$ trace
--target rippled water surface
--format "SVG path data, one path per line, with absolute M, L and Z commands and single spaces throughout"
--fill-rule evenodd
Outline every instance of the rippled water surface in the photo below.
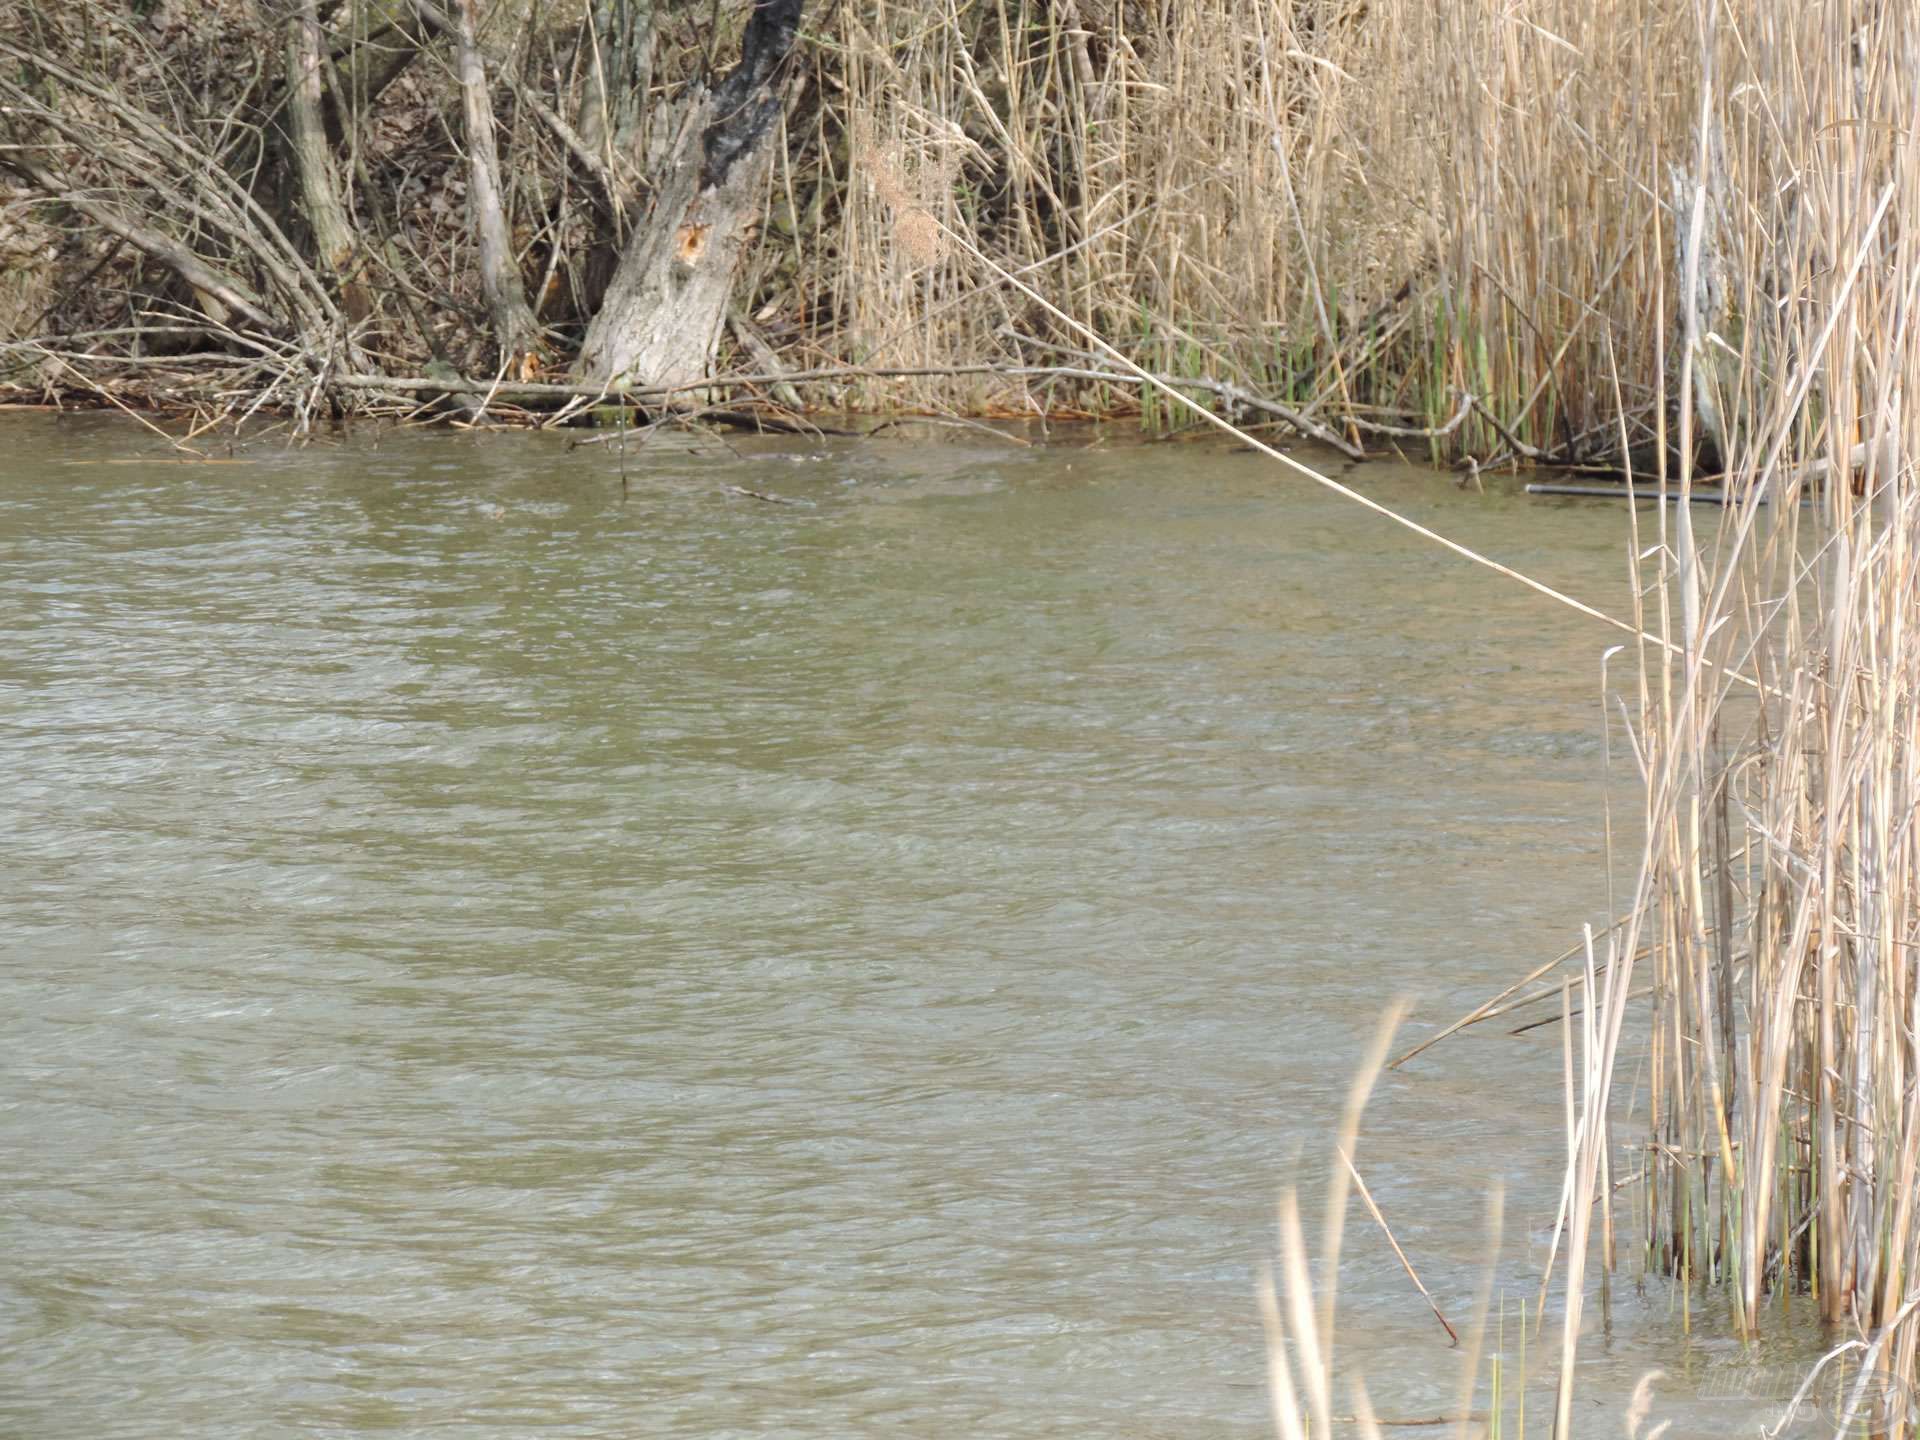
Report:
M 1613 638 L 1246 455 L 1198 445 L 663 439 L 628 461 L 548 437 L 383 434 L 188 466 L 124 423 L 0 416 L 0 1026 L 0 1433 L 24 1436 L 1258 1436 L 1267 1426 L 1255 1281 L 1281 1185 L 1318 1186 L 1346 1079 L 1389 998 L 1415 996 L 1418 1035 L 1555 953 L 1606 907 L 1598 657 Z M 1483 1271 L 1485 1194 L 1507 1188 L 1502 1287 L 1529 1294 L 1552 1222 L 1560 1139 L 1558 1031 L 1489 1027 L 1383 1081 L 1360 1153 L 1372 1189 L 1442 1305 L 1464 1322 Z M 1620 512 L 1459 493 L 1442 477 L 1367 467 L 1354 484 L 1602 604 L 1624 602 Z M 1457 1358 L 1357 1207 L 1342 1275 L 1343 1344 L 1390 1414 L 1457 1410 Z M 1590 1404 L 1615 1408 L 1648 1360 L 1680 1356 L 1664 1291 L 1635 1289 L 1629 1247 L 1608 1336 L 1591 1346 Z

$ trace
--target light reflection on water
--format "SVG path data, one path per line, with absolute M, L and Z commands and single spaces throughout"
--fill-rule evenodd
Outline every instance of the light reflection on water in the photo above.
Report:
M 0 1428 L 31 1437 L 302 1434 L 1131 1436 L 1264 1433 L 1263 1358 L 1251 1281 L 1280 1184 L 1319 1184 L 1325 1139 L 1356 1056 L 1390 995 L 1416 993 L 1423 1023 L 1447 1020 L 1549 953 L 1604 909 L 1597 673 L 1609 637 L 1240 455 L 1189 447 L 679 443 L 634 458 L 624 499 L 610 456 L 543 437 L 402 436 L 241 452 L 234 466 L 164 466 L 146 439 L 100 422 L 11 419 L 0 465 L 0 726 L 4 726 L 0 1146 L 10 1158 L 0 1273 Z M 1504 1284 L 1529 1294 L 1556 1199 L 1558 1039 L 1469 1037 L 1383 1085 L 1362 1152 L 1370 1183 L 1443 1306 L 1464 1315 L 1482 1269 L 1482 1196 L 1509 1185 Z M 1352 477 L 1375 494 L 1588 598 L 1619 602 L 1623 528 L 1609 511 L 1459 495 L 1434 478 L 1378 467 Z M 1450 1409 L 1456 1364 L 1385 1248 L 1355 1221 L 1342 1283 L 1351 1351 L 1389 1414 Z M 1626 1281 L 1587 1389 L 1611 1414 L 1647 1363 L 1714 1364 L 1713 1342 L 1679 1351 L 1665 1293 Z M 764 505 L 727 484 L 805 501 Z

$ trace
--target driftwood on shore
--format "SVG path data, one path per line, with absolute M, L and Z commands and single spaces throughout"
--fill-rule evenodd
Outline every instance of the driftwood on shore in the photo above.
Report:
M 1022 385 L 1051 382 L 1104 385 L 1130 396 L 1151 382 L 1203 397 L 1230 416 L 1275 421 L 1354 460 L 1366 458 L 1368 450 L 1313 417 L 1227 381 L 1148 372 L 1148 379 L 1085 356 L 1085 363 L 1052 365 L 842 366 L 716 374 L 672 384 L 635 385 L 467 376 L 442 366 L 425 375 L 387 375 L 327 366 L 292 347 L 247 358 L 219 349 L 163 356 L 121 357 L 75 347 L 94 337 L 77 336 L 0 344 L 0 369 L 11 354 L 40 360 L 40 387 L 0 384 L 17 398 L 73 399 L 197 412 L 288 410 L 302 416 L 346 412 L 408 417 L 443 415 L 471 423 L 566 425 L 607 406 L 653 413 L 697 411 L 712 419 L 714 398 L 731 394 L 758 408 L 770 428 L 783 428 L 779 415 L 839 409 L 835 392 L 857 384 L 895 379 L 972 376 Z M 1440 427 L 1420 427 L 1367 418 L 1353 418 L 1352 429 L 1386 438 L 1424 440 L 1449 436 L 1472 410 L 1472 397 L 1462 397 L 1452 417 Z M 1009 406 L 1007 419 L 1024 413 Z
M 642 0 L 547 8 L 515 0 L 223 0 L 203 6 L 66 7 L 0 0 L 0 397 L 179 410 L 204 423 L 278 413 L 300 427 L 331 415 L 420 415 L 460 422 L 565 423 L 598 404 L 695 407 L 721 394 L 737 409 L 1137 418 L 1174 427 L 1188 420 L 983 269 L 975 254 L 1035 280 L 1152 374 L 1219 414 L 1282 427 L 1353 458 L 1376 451 L 1500 464 L 1593 461 L 1616 447 L 1615 427 L 1567 411 L 1559 348 L 1521 382 L 1462 363 L 1474 342 L 1446 252 L 1384 213 L 1353 238 L 1364 272 L 1328 268 L 1321 144 L 1281 94 L 1330 122 L 1346 115 L 1338 62 L 1311 52 L 1362 38 L 1336 30 L 1266 54 L 1257 103 L 1221 110 L 1208 85 L 1246 83 L 1252 31 L 1237 8 L 1206 0 L 1219 22 L 1194 26 L 1182 7 L 982 6 L 938 17 L 777 0 L 691 11 Z M 1657 399 L 1633 397 L 1633 443 L 1645 444 Z M 1600 302 L 1627 265 L 1624 254 L 1581 293 Z M 1203 110 L 1218 133 L 1181 136 Z

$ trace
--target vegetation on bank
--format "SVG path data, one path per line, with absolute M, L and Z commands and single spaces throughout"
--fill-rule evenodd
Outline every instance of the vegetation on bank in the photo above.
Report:
M 1437 16 L 1481 18 L 1481 102 L 1511 103 L 1524 128 L 1490 119 L 1478 154 L 1504 152 L 1516 199 L 1484 189 L 1492 249 L 1474 263 L 1516 313 L 1530 292 L 1542 320 L 1529 345 L 1506 333 L 1561 411 L 1608 418 L 1635 483 L 1688 493 L 1704 463 L 1720 471 L 1730 503 L 1708 523 L 1688 504 L 1632 510 L 1633 643 L 1602 661 L 1612 729 L 1643 786 L 1645 837 L 1612 927 L 1571 953 L 1578 969 L 1521 998 L 1560 998 L 1567 1011 L 1568 1162 L 1559 1235 L 1564 1264 L 1554 1434 L 1573 1434 L 1572 1390 L 1588 1277 L 1615 1264 L 1620 1234 L 1637 1237 L 1644 1269 L 1673 1276 L 1688 1314 L 1752 1337 L 1792 1306 L 1814 1305 L 1858 1378 L 1843 1398 L 1860 1408 L 1840 1433 L 1911 1435 L 1920 1391 L 1920 564 L 1920 118 L 1920 10 L 1871 0 L 1669 4 L 1606 0 L 1597 5 L 1435 6 Z M 1558 88 L 1501 93 L 1499 77 L 1578 55 L 1613 89 L 1611 112 L 1591 107 L 1603 91 L 1566 71 Z M 1318 1364 L 1332 1316 L 1297 1308 L 1283 1332 Z M 1527 292 L 1500 253 L 1534 257 L 1541 289 Z M 1461 331 L 1477 345 L 1503 322 L 1492 304 Z M 1637 316 L 1610 298 L 1629 271 Z M 1307 1391 L 1324 1407 L 1330 1371 Z
M 1592 1228 L 1612 1264 L 1616 1190 L 1655 1268 L 1745 1334 L 1800 1294 L 1914 1394 L 1920 1385 L 1920 495 L 1920 136 L 1920 9 L 1883 0 L 1043 0 L 724 4 L 245 0 L 62 7 L 0 0 L 1 386 L 179 404 L 215 422 L 253 411 L 577 415 L 612 393 L 651 409 L 691 395 L 744 406 L 1171 415 L 1177 402 L 1137 383 L 1130 361 L 1209 409 L 1317 434 L 1350 450 L 1396 445 L 1448 459 L 1599 462 L 1684 494 L 1709 467 L 1731 503 L 1710 528 L 1685 505 L 1635 513 L 1630 653 L 1606 661 L 1623 749 L 1644 783 L 1646 839 L 1614 928 L 1578 952 L 1570 1052 L 1562 1384 L 1570 1387 Z M 1272 1311 L 1317 1417 L 1333 1405 L 1330 1348 L 1297 1345 L 1332 1313 L 1305 1300 Z M 1648 1042 L 1646 1064 L 1622 1062 L 1623 1035 Z M 1616 1103 L 1639 1090 L 1631 1135 Z
M 1679 269 L 1694 184 L 1711 189 L 1703 324 L 1739 349 L 1749 322 L 1724 304 L 1746 284 L 1776 304 L 1780 261 L 1802 222 L 1771 197 L 1760 215 L 1740 211 L 1718 148 L 1695 174 L 1701 86 L 1692 0 L 1495 5 L 1483 0 L 954 0 L 931 6 L 886 0 L 580 0 L 548 7 L 519 0 L 142 0 L 69 6 L 0 0 L 0 381 L 17 394 L 94 389 L 238 415 L 257 403 L 306 414 L 443 406 L 551 412 L 615 386 L 654 404 L 712 374 L 767 377 L 725 389 L 737 402 L 993 414 L 1171 414 L 1074 329 L 999 280 L 979 256 L 1023 278 L 1083 325 L 1213 409 L 1360 447 L 1460 458 L 1613 462 L 1669 444 Z M 1714 99 L 1720 129 L 1801 123 L 1731 71 Z

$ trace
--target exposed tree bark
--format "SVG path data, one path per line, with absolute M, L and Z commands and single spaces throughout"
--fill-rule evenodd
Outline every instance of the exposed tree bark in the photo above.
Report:
M 321 33 L 315 0 L 300 0 L 285 22 L 289 137 L 301 206 L 323 267 L 339 287 L 343 311 L 356 323 L 372 313 L 371 299 L 357 275 L 357 239 L 343 203 L 339 171 L 327 138 L 322 112 L 323 99 Z
M 344 78 L 348 94 L 335 95 L 341 111 L 339 121 L 343 127 L 349 122 L 348 107 L 369 107 L 413 62 L 424 46 L 426 31 L 409 0 L 352 0 L 347 41 L 331 55 L 330 66 Z
M 539 327 L 529 305 L 512 244 L 500 190 L 492 107 L 478 43 L 474 0 L 457 0 L 454 12 L 456 35 L 456 70 L 461 91 L 468 149 L 468 199 L 478 247 L 480 276 L 503 368 L 522 374 L 538 349 Z
M 703 87 L 688 100 L 679 133 L 658 173 L 648 222 L 631 237 L 583 343 L 578 369 L 583 380 L 608 385 L 674 386 L 694 382 L 708 374 L 726 316 L 738 263 L 756 218 L 784 96 L 781 70 L 797 35 L 804 0 L 758 0 L 744 35 L 740 62 L 716 85 Z
M 600 159 L 614 184 L 607 193 L 617 235 L 624 237 L 625 209 L 639 196 L 637 143 L 646 117 L 646 102 L 652 79 L 655 0 L 599 0 L 588 13 L 587 85 L 578 129 L 583 141 Z

